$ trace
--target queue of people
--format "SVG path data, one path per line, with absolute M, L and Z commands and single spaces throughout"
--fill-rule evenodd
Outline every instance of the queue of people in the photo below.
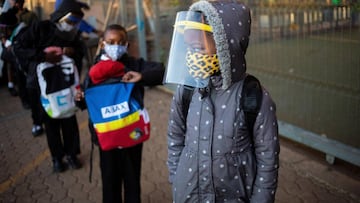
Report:
M 164 82 L 179 84 L 171 104 L 167 136 L 168 142 L 168 155 L 169 181 L 173 188 L 173 202 L 274 202 L 277 185 L 280 152 L 276 114 L 276 106 L 269 93 L 254 76 L 247 75 L 245 54 L 249 43 L 251 22 L 250 9 L 244 4 L 233 1 L 200 1 L 193 3 L 188 11 L 180 12 L 176 19 L 166 74 L 163 63 L 138 59 L 128 54 L 129 41 L 126 29 L 118 24 L 109 25 L 104 32 L 93 31 L 103 34 L 103 39 L 100 44 L 100 52 L 95 59 L 95 63 L 89 70 L 83 82 L 79 81 L 85 51 L 79 29 L 84 16 L 83 9 L 88 9 L 87 4 L 74 0 L 57 1 L 55 10 L 50 16 L 50 20 L 39 20 L 27 10 L 23 8 L 24 0 L 14 0 L 14 7 L 0 15 L 0 25 L 2 29 L 2 59 L 11 66 L 11 72 L 17 72 L 18 88 L 23 106 L 31 109 L 33 122 L 32 135 L 37 136 L 45 132 L 51 156 L 53 171 L 58 174 L 68 169 L 81 169 L 83 164 L 77 157 L 81 153 L 79 130 L 76 114 L 77 109 L 92 111 L 88 92 L 97 87 L 102 86 L 104 91 L 112 91 L 112 84 L 131 84 L 129 100 L 101 108 L 100 120 L 89 113 L 89 129 L 93 142 L 99 148 L 103 203 L 141 203 L 140 175 L 143 143 L 105 147 L 102 135 L 115 136 L 124 136 L 131 142 L 136 141 L 147 132 L 138 126 L 133 127 L 129 134 L 123 134 L 122 128 L 131 128 L 132 121 L 138 119 L 147 119 L 148 115 L 144 113 L 144 87 L 160 85 Z M 135 107 L 141 110 L 133 113 L 128 113 Z M 15 86 L 9 84 L 9 90 Z M 25 11 L 27 18 L 22 18 Z M 66 110 L 60 109 L 69 106 Z

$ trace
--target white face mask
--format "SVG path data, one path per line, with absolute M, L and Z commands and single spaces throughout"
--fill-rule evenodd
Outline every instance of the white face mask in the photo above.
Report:
M 105 42 L 104 50 L 106 54 L 111 60 L 116 61 L 116 60 L 121 58 L 127 51 L 127 46 L 119 45 L 114 45 L 106 44 Z
M 75 28 L 75 26 L 67 23 L 64 21 L 62 22 L 60 22 L 57 27 L 59 27 L 57 28 L 61 31 L 70 32 L 74 30 Z

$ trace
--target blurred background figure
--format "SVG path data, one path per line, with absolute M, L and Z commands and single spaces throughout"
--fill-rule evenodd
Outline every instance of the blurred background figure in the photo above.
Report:
M 15 15 L 12 11 L 8 10 L 7 12 L 3 12 L 0 17 L 0 28 L 1 46 L 0 50 L 1 58 L 3 61 L 3 65 L 6 69 L 7 75 L 7 85 L 9 92 L 12 96 L 16 96 L 19 94 L 18 93 L 15 87 L 16 82 L 15 81 L 15 77 L 16 71 L 14 65 L 15 62 L 11 54 L 11 43 L 10 39 L 14 30 L 18 24 L 18 21 Z
M 11 9 L 10 7 L 9 10 L 11 10 L 16 13 L 16 16 L 18 20 L 20 23 L 22 22 L 29 26 L 34 22 L 38 20 L 39 20 L 37 14 L 34 12 L 29 10 L 28 8 L 24 7 L 25 0 L 6 0 L 10 2 Z
M 83 51 L 77 28 L 78 24 L 83 17 L 83 13 L 80 6 L 73 0 L 64 0 L 56 11 L 50 15 L 50 20 L 45 20 L 34 23 L 19 36 L 14 42 L 14 51 L 21 61 L 28 64 L 27 79 L 27 87 L 33 91 L 32 98 L 32 112 L 34 116 L 36 107 L 44 121 L 48 145 L 52 158 L 54 172 L 63 172 L 68 167 L 75 169 L 81 168 L 81 164 L 77 157 L 80 152 L 80 142 L 78 124 L 75 114 L 65 118 L 57 119 L 50 117 L 44 110 L 41 105 L 39 84 L 37 78 L 37 66 L 41 63 L 46 62 L 56 64 L 62 60 L 63 54 L 73 59 L 77 67 L 80 68 L 82 63 Z M 61 49 L 61 54 L 52 51 L 46 52 L 50 48 Z M 66 155 L 67 165 L 62 161 Z M 34 123 L 35 126 L 40 124 Z
M 14 13 L 16 16 L 18 21 L 18 25 L 17 26 L 14 30 L 10 38 L 11 43 L 14 39 L 16 37 L 22 32 L 29 26 L 30 26 L 35 22 L 39 20 L 38 17 L 35 12 L 31 11 L 24 7 L 24 0 L 8 0 L 9 3 L 10 1 L 10 6 L 13 6 L 7 11 Z M 21 100 L 22 104 L 25 109 L 30 109 L 30 103 L 28 93 L 26 86 L 26 72 L 25 72 L 27 69 L 26 64 L 20 65 L 16 59 L 14 55 L 13 54 L 14 61 L 13 66 L 15 67 L 17 87 L 18 87 L 18 94 Z M 33 134 L 41 134 L 42 131 L 37 132 L 36 128 L 35 127 Z
M 98 30 L 83 19 L 82 19 L 79 24 L 78 26 L 79 32 L 83 33 L 84 32 L 89 34 L 90 33 L 94 33 L 98 35 L 102 35 L 103 33 L 102 31 Z M 79 1 L 77 1 L 77 2 L 83 10 L 90 10 L 90 6 L 86 3 Z M 62 0 L 56 0 L 55 5 L 55 10 L 58 9 L 59 5 L 64 1 Z

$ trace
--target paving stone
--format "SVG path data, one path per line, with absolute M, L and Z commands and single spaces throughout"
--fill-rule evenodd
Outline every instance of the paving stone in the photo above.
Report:
M 27 203 L 36 203 L 37 201 L 37 200 L 30 198 L 29 198 L 26 196 L 20 196 L 22 197 L 18 197 L 16 201 L 16 202 Z
M 18 184 L 14 186 L 15 190 L 14 191 L 14 195 L 19 196 L 31 196 L 32 192 L 29 189 L 29 183 L 25 183 L 23 184 Z
M 300 203 L 303 201 L 299 200 L 301 199 L 297 197 L 293 194 L 289 194 L 288 191 L 287 193 L 283 187 L 279 187 L 277 190 L 275 198 L 276 201 L 274 202 L 281 203 Z

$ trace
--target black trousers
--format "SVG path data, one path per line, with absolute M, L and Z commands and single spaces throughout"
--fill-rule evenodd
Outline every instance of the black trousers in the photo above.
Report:
M 26 78 L 25 74 L 21 71 L 20 70 L 16 70 L 17 79 L 18 93 L 22 103 L 24 104 L 25 103 L 31 104 L 29 99 L 29 95 L 26 86 Z
M 40 90 L 39 90 L 36 88 L 27 88 L 28 94 L 28 98 L 30 102 L 31 112 L 31 114 L 34 126 L 35 125 L 42 125 L 43 121 L 43 110 L 41 105 L 40 96 Z
M 53 119 L 46 115 L 44 115 L 45 130 L 47 138 L 48 145 L 52 158 L 62 159 L 64 155 L 75 156 L 80 153 L 80 141 L 78 125 L 76 115 L 68 118 L 58 119 Z
M 124 194 L 124 203 L 141 203 L 140 175 L 141 171 L 141 161 L 143 144 L 140 144 L 133 147 L 121 149 L 115 149 L 107 151 L 102 151 L 100 148 L 100 165 L 101 171 L 102 181 L 103 203 L 122 203 L 122 195 L 120 194 Z M 122 193 L 122 183 L 124 186 L 124 192 Z

